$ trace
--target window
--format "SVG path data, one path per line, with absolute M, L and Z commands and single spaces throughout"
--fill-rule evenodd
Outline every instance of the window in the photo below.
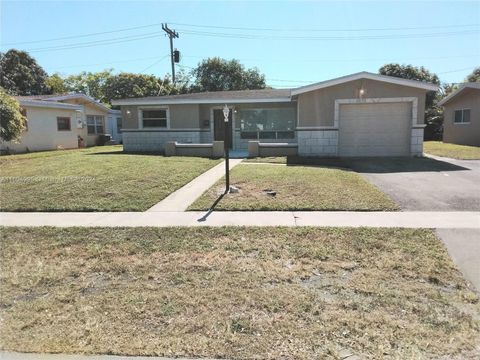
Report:
M 168 109 L 164 108 L 162 109 L 149 109 L 141 110 L 142 114 L 142 128 L 167 128 L 167 115 Z
M 60 131 L 70 131 L 71 129 L 70 118 L 68 117 L 57 117 L 57 130 Z
M 121 133 L 122 125 L 123 127 L 122 123 L 122 119 L 121 117 L 117 117 L 116 121 L 117 129 L 117 133 Z
M 454 123 L 460 124 L 461 123 L 470 123 L 470 109 L 464 109 L 460 110 L 455 110 L 454 113 Z
M 87 132 L 89 135 L 102 134 L 104 133 L 104 125 L 103 127 L 104 121 L 104 116 L 98 115 L 87 115 Z
M 294 108 L 271 108 L 267 109 L 239 109 L 237 117 L 240 121 L 241 137 L 243 139 L 293 139 L 295 135 L 294 131 L 295 127 L 296 113 Z

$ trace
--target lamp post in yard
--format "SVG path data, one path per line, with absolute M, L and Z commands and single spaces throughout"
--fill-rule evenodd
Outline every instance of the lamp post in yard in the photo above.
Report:
M 229 114 L 230 110 L 226 104 L 223 109 L 224 118 L 225 126 L 225 137 L 224 141 L 225 155 L 225 162 L 226 180 L 226 184 L 225 193 L 229 193 L 230 186 L 229 175 L 229 136 L 228 138 L 229 133 L 228 129 L 229 121 Z

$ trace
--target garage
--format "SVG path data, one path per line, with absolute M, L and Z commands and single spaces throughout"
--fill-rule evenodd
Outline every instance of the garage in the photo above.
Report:
M 383 102 L 381 103 L 370 103 L 340 104 L 338 122 L 339 129 L 338 150 L 339 156 L 357 156 L 361 157 L 384 156 L 410 156 L 410 147 L 412 116 L 412 102 Z

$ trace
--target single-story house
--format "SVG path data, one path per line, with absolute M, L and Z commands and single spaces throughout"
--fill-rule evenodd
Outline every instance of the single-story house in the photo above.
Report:
M 100 135 L 107 134 L 111 127 L 109 121 L 115 120 L 115 129 L 120 114 L 120 110 L 112 110 L 84 94 L 65 94 L 58 95 L 20 96 L 16 97 L 27 120 L 27 125 L 25 130 L 18 142 L 0 142 L 0 151 L 5 152 L 19 152 L 52 150 L 60 148 L 67 149 L 96 145 Z
M 251 142 L 258 142 L 260 146 L 274 148 L 275 144 L 292 147 L 299 156 L 421 156 L 423 152 L 423 140 L 425 96 L 428 91 L 438 91 L 438 86 L 433 84 L 364 72 L 354 74 L 293 89 L 275 89 L 209 92 L 167 96 L 136 98 L 116 100 L 112 103 L 121 107 L 123 123 L 122 131 L 124 150 L 129 152 L 164 151 L 167 143 L 174 141 L 178 143 L 204 144 L 225 140 L 232 150 L 246 152 Z M 230 121 L 225 125 L 222 109 L 226 104 L 230 109 Z M 269 155 L 276 153 L 270 150 Z
M 480 83 L 466 83 L 461 85 L 458 89 L 447 96 L 438 103 L 443 106 L 444 110 L 443 138 L 443 142 L 465 145 L 480 146 Z

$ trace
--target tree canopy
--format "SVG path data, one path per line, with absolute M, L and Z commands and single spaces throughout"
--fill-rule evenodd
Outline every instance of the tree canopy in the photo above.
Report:
M 0 121 L 1 125 L 0 134 L 0 138 L 5 141 L 14 141 L 19 139 L 23 130 L 25 129 L 26 118 L 21 114 L 21 109 L 19 103 L 12 97 L 7 94 L 4 90 L 0 88 Z
M 0 53 L 0 86 L 7 92 L 12 95 L 37 95 L 50 93 L 46 82 L 48 75 L 41 66 L 37 64 L 36 60 L 30 56 L 27 52 L 12 49 L 4 53 Z
M 480 67 L 478 67 L 474 69 L 471 74 L 468 75 L 465 80 L 467 81 L 465 82 L 480 82 Z
M 432 83 L 440 85 L 440 81 L 437 75 L 431 72 L 422 66 L 421 67 L 417 67 L 410 65 L 404 65 L 392 63 L 382 66 L 379 70 L 379 74 L 420 81 Z M 427 128 L 425 129 L 426 139 L 434 139 L 440 131 L 443 120 L 443 109 L 437 105 L 437 104 L 441 97 L 441 92 L 430 92 L 426 94 L 425 121 Z
M 238 60 L 233 59 L 229 61 L 218 57 L 214 57 L 202 61 L 192 72 L 195 79 L 193 86 L 193 91 L 212 91 L 233 90 L 264 89 L 266 86 L 264 74 L 261 74 L 257 68 L 246 69 Z

